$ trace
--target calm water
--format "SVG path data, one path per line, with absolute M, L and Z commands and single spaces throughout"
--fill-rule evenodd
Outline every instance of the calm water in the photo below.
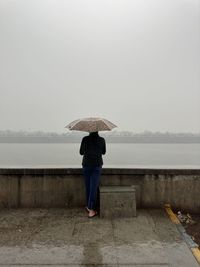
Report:
M 200 144 L 107 144 L 107 154 L 103 157 L 104 163 L 104 167 L 177 167 L 200 168 Z M 75 167 L 81 167 L 82 156 L 79 155 L 79 144 L 0 144 L 0 167 Z

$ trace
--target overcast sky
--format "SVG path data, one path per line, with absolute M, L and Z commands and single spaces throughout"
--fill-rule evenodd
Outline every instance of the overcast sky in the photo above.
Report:
M 62 0 L 0 0 L 0 130 L 37 130 L 61 132 L 68 131 L 63 127 L 73 120 L 83 117 L 98 116 L 106 118 L 118 125 L 117 129 L 138 132 L 146 130 L 154 131 L 189 132 L 200 132 L 200 0 Z

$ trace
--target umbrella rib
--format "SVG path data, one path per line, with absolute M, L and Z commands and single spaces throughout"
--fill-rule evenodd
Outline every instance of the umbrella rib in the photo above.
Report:
M 109 126 L 107 127 L 111 126 L 106 123 L 109 122 L 107 123 L 111 124 L 112 127 L 118 127 L 116 125 L 111 122 L 107 120 L 107 122 L 106 121 L 105 122 L 103 118 L 103 122 L 107 125 L 105 126 Z

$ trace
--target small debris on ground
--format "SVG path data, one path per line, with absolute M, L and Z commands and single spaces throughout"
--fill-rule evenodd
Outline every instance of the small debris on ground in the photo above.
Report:
M 196 224 L 195 220 L 193 220 L 191 215 L 188 213 L 185 215 L 183 214 L 179 211 L 178 210 L 177 216 L 179 220 L 181 223 L 190 224 Z
M 197 243 L 200 247 L 200 214 L 192 214 L 192 215 L 188 213 L 184 214 L 180 213 L 182 212 L 180 211 L 177 212 L 177 217 L 184 227 L 187 233 L 188 234 L 189 234 L 196 244 Z

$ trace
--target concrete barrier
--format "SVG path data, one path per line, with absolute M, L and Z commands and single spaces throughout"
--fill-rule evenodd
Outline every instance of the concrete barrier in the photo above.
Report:
M 7 208 L 30 207 L 79 207 L 85 205 L 85 193 L 84 182 L 81 168 L 20 168 L 16 169 L 10 168 L 2 168 L 0 171 L 0 208 Z M 198 213 L 200 212 L 200 169 L 152 169 L 108 168 L 104 168 L 102 172 L 101 185 L 134 185 L 136 190 L 137 207 L 161 208 L 166 203 L 170 203 L 173 209 L 179 209 L 183 211 Z

